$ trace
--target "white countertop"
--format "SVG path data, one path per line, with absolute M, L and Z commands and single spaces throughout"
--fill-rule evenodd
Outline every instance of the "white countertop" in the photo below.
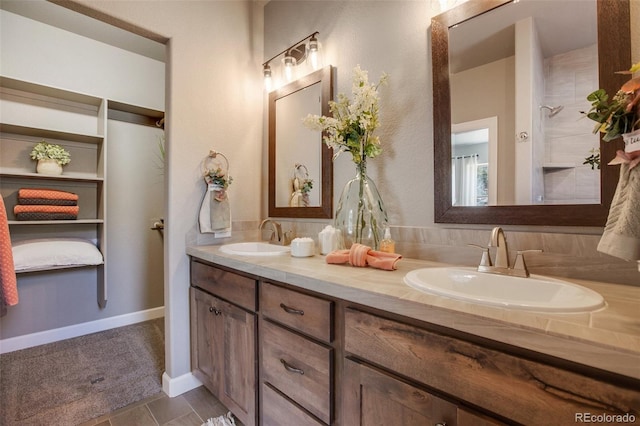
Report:
M 188 246 L 187 254 L 199 259 L 275 281 L 289 284 L 332 297 L 379 309 L 500 342 L 531 350 L 640 380 L 640 287 L 627 286 L 580 280 L 565 279 L 597 291 L 606 299 L 607 307 L 594 312 L 566 314 L 532 312 L 480 305 L 423 293 L 404 284 L 403 277 L 408 271 L 426 267 L 450 266 L 441 263 L 411 259 L 401 259 L 397 271 L 381 271 L 369 267 L 361 268 L 344 265 L 329 265 L 321 255 L 304 258 L 294 258 L 289 255 L 269 256 L 244 256 L 227 254 L 219 250 L 219 246 Z

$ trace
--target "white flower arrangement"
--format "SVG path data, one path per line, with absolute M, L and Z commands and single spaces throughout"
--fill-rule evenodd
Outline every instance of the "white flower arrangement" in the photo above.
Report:
M 30 155 L 32 160 L 36 160 L 51 159 L 56 160 L 57 163 L 62 166 L 68 164 L 71 160 L 70 153 L 61 146 L 56 144 L 51 144 L 43 140 L 32 149 Z
M 354 68 L 352 88 L 353 102 L 343 93 L 338 94 L 338 102 L 330 101 L 329 105 L 332 117 L 314 115 L 310 114 L 302 120 L 304 125 L 312 130 L 325 131 L 324 141 L 334 152 L 333 159 L 337 158 L 342 152 L 351 152 L 355 164 L 359 164 L 364 161 L 365 157 L 374 158 L 382 152 L 379 137 L 372 134 L 380 125 L 378 118 L 379 112 L 379 105 L 378 87 L 382 84 L 386 84 L 389 76 L 384 72 L 376 85 L 368 82 L 368 72 L 361 69 L 359 65 Z

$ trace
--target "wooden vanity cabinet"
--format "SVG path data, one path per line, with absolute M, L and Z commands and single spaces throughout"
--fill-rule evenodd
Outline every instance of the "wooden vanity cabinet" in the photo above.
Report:
M 261 407 L 261 421 L 264 426 L 299 425 L 315 425 L 332 424 L 334 410 L 333 367 L 334 363 L 333 332 L 333 302 L 325 299 L 266 282 L 260 282 L 260 369 L 262 400 Z
M 408 418 L 407 423 L 399 422 L 394 424 L 433 424 L 445 422 L 448 426 L 455 425 L 499 424 L 502 419 L 508 423 L 537 425 L 556 424 L 572 424 L 576 422 L 576 413 L 638 414 L 640 406 L 640 391 L 632 385 L 603 380 L 594 375 L 578 373 L 530 358 L 526 358 L 414 325 L 350 308 L 345 310 L 345 353 L 356 361 L 347 361 L 343 393 L 345 424 L 369 424 L 363 412 L 377 407 L 381 414 Z M 453 401 L 452 407 L 424 390 L 429 389 L 444 399 Z M 419 423 L 425 419 L 436 423 Z M 475 414 L 479 409 L 485 415 Z
M 257 325 L 256 306 L 257 282 L 253 279 L 198 262 L 191 261 L 191 360 L 193 374 L 246 426 L 255 425 L 257 412 L 256 369 L 256 335 Z
M 640 418 L 640 387 L 638 381 L 416 320 L 338 299 L 334 299 L 287 284 L 269 282 L 191 259 L 191 328 L 193 373 L 246 425 L 283 426 L 423 425 L 482 426 L 509 424 L 545 425 L 575 423 L 579 413 L 600 414 L 627 414 Z

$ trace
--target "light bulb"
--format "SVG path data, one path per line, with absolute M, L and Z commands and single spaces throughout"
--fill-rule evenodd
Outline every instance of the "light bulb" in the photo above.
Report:
M 283 58 L 284 68 L 284 77 L 287 82 L 291 82 L 293 80 L 294 76 L 294 66 L 296 65 L 296 61 L 294 57 L 290 55 L 290 52 L 287 52 L 285 57 Z
M 273 82 L 272 81 L 272 77 L 271 68 L 269 64 L 265 64 L 263 69 L 264 81 L 265 90 L 268 92 L 271 91 Z
M 319 54 L 319 44 L 317 38 L 313 35 L 309 41 L 308 53 L 310 62 L 313 69 L 316 70 L 321 66 Z

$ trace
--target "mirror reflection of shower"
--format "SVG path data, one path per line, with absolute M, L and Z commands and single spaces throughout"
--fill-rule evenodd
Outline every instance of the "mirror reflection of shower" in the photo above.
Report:
M 547 117 L 551 118 L 552 117 L 553 117 L 563 110 L 564 106 L 563 105 L 559 105 L 554 107 L 547 105 L 542 105 L 538 108 L 542 109 L 540 110 L 545 109 L 549 110 Z

